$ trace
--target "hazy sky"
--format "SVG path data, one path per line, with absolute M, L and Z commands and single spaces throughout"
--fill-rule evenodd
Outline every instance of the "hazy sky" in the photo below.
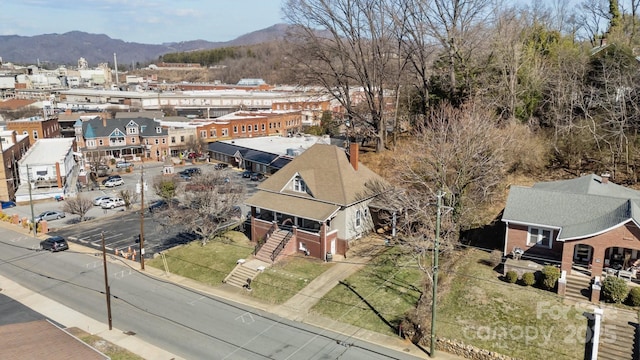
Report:
M 0 0 L 0 35 L 14 35 L 29 36 L 54 33 L 60 34 L 76 30 L 96 34 L 105 34 L 112 38 L 130 42 L 154 44 L 202 39 L 210 41 L 227 41 L 247 33 L 265 28 L 278 23 L 282 23 L 280 11 L 281 0 L 89 0 Z

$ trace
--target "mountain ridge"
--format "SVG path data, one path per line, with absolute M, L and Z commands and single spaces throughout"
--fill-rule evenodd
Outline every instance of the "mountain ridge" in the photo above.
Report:
M 114 39 L 104 34 L 94 34 L 76 30 L 60 34 L 54 33 L 31 36 L 11 35 L 0 35 L 0 56 L 4 62 L 10 62 L 20 64 L 27 64 L 76 65 L 80 57 L 84 57 L 92 68 L 100 63 L 114 63 L 114 52 L 119 65 L 134 65 L 138 66 L 157 61 L 160 56 L 168 53 L 212 49 L 223 47 L 245 46 L 278 40 L 283 38 L 289 26 L 285 24 L 276 24 L 269 27 L 242 35 L 230 41 L 214 42 L 201 39 L 177 42 L 171 42 L 159 44 L 145 44 Z

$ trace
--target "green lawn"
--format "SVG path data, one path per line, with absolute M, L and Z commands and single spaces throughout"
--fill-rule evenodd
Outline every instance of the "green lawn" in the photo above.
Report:
M 415 307 L 421 293 L 422 273 L 417 267 L 414 259 L 401 253 L 399 248 L 393 247 L 383 253 L 357 273 L 351 276 L 342 284 L 337 286 L 326 295 L 312 308 L 314 312 L 341 322 L 347 323 L 370 330 L 389 335 L 395 334 L 397 325 L 407 311 Z
M 325 271 L 331 267 L 334 263 L 326 263 L 321 260 L 304 257 L 292 256 L 280 261 L 257 276 L 252 283 L 252 290 L 248 295 L 273 304 L 279 304 L 283 303 L 301 290 L 310 282 Z
M 560 298 L 554 293 L 530 287 L 507 283 L 498 279 L 498 274 L 486 264 L 490 254 L 477 250 L 468 250 L 463 257 L 465 262 L 457 271 L 449 293 L 441 300 L 438 308 L 436 333 L 438 337 L 453 339 L 484 349 L 523 359 L 582 359 L 584 355 L 584 347 L 587 319 L 581 314 L 586 310 L 563 304 Z
M 238 259 L 249 257 L 253 253 L 254 247 L 246 237 L 241 233 L 232 231 L 227 233 L 222 237 L 209 241 L 203 247 L 201 241 L 194 241 L 186 245 L 175 248 L 165 252 L 169 272 L 213 286 L 221 285 L 223 280 L 234 268 Z M 150 266 L 165 270 L 163 263 L 162 258 L 159 256 L 146 262 Z

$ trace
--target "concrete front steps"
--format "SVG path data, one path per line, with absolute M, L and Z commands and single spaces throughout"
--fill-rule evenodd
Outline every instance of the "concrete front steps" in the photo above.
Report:
M 598 355 L 598 360 L 634 360 L 638 359 L 638 350 L 636 346 L 636 339 L 638 336 L 638 331 L 637 314 L 629 311 L 607 308 L 605 311 L 601 328 L 601 336 L 599 344 Z
M 238 261 L 236 266 L 225 278 L 222 282 L 232 286 L 240 288 L 246 288 L 248 284 L 248 279 L 253 281 L 257 275 L 271 264 L 255 259 L 247 261 L 242 259 Z
M 255 258 L 270 264 L 274 262 L 271 259 L 271 255 L 285 237 L 291 233 L 285 230 L 275 230 L 263 245 L 255 256 Z
M 565 299 L 577 302 L 590 302 L 591 286 L 591 278 L 585 275 L 581 275 L 567 274 L 567 280 L 565 294 Z

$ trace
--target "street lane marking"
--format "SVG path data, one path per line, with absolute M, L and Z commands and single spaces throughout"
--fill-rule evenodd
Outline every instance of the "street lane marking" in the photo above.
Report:
M 196 304 L 195 303 L 200 301 L 201 300 L 206 298 L 204 296 L 200 296 L 200 297 L 192 301 L 188 302 L 188 304 L 192 306 Z
M 241 323 L 250 324 L 256 321 L 255 320 L 250 312 L 246 312 L 245 313 L 235 318 L 235 320 L 240 320 L 243 322 Z

